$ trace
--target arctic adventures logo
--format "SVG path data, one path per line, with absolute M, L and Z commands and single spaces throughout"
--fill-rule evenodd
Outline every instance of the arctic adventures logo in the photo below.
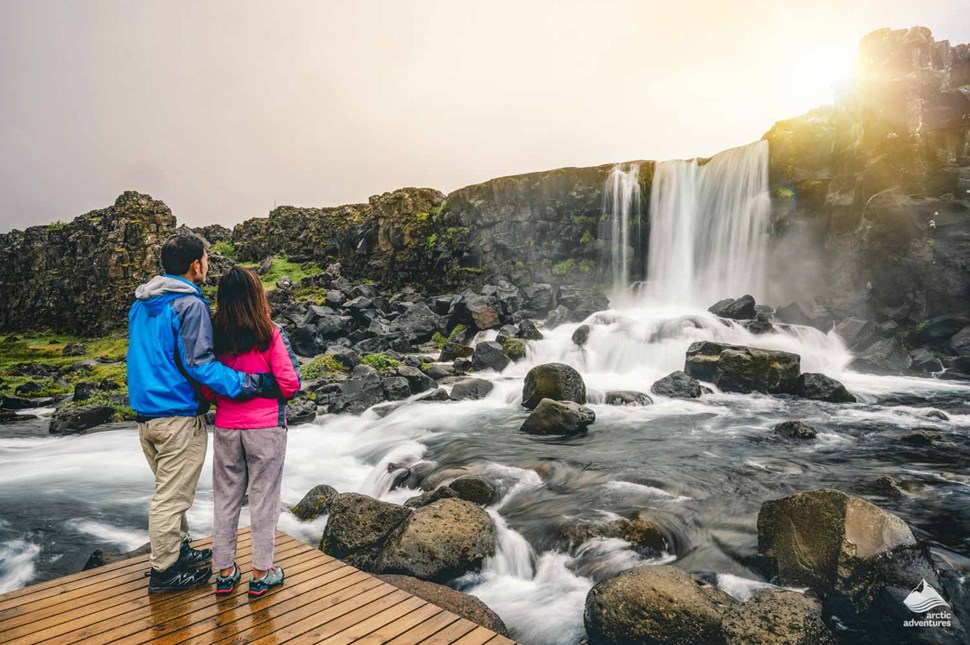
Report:
M 948 604 L 933 587 L 924 580 L 903 600 L 904 605 L 912 612 L 918 614 L 925 614 L 920 618 L 908 619 L 903 623 L 905 627 L 951 627 L 951 617 L 950 608 Z M 933 613 L 934 609 L 940 609 Z

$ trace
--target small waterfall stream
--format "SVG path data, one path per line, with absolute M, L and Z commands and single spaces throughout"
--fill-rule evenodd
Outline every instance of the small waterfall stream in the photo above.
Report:
M 643 256 L 640 211 L 641 194 L 639 182 L 639 163 L 626 165 L 618 164 L 612 170 L 608 176 L 604 190 L 603 213 L 609 215 L 610 227 L 612 283 L 614 290 L 626 291 L 630 284 L 632 263 Z

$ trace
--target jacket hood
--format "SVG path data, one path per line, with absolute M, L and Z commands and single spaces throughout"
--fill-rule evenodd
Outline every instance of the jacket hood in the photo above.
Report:
M 143 301 L 152 316 L 157 315 L 167 303 L 176 298 L 191 295 L 201 297 L 201 290 L 195 285 L 183 279 L 167 275 L 160 275 L 137 287 L 135 293 L 137 299 Z

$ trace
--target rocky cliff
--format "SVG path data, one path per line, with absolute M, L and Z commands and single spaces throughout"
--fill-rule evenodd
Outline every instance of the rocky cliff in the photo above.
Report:
M 100 335 L 124 325 L 135 286 L 158 272 L 160 243 L 175 229 L 176 219 L 164 203 L 134 192 L 126 192 L 119 197 L 113 206 L 81 215 L 71 222 L 32 227 L 0 235 L 0 290 L 4 294 L 0 308 L 0 330 L 59 329 L 82 335 Z
M 837 317 L 854 315 L 909 325 L 967 309 L 970 298 L 970 50 L 967 45 L 952 46 L 946 41 L 935 41 L 928 29 L 918 27 L 904 30 L 879 30 L 863 38 L 860 47 L 857 78 L 842 92 L 834 106 L 818 109 L 798 118 L 776 124 L 765 136 L 771 147 L 770 173 L 779 238 L 792 235 L 815 242 L 787 249 L 785 278 L 819 294 L 818 302 Z

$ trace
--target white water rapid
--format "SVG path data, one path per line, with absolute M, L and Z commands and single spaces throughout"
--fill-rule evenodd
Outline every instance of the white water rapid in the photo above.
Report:
M 635 258 L 642 256 L 640 245 L 640 214 L 641 193 L 639 183 L 639 163 L 626 165 L 617 164 L 608 176 L 604 189 L 603 212 L 610 216 L 611 263 L 612 277 L 614 289 L 625 290 L 629 287 L 631 276 L 631 264 Z

